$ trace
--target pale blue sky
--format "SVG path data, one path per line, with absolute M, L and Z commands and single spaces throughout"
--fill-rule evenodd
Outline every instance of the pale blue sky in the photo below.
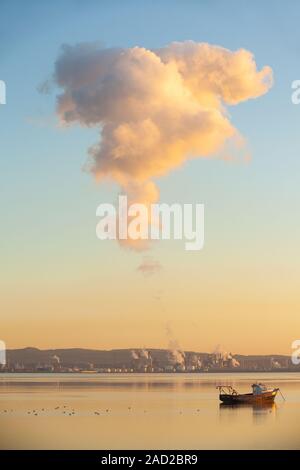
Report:
M 117 188 L 109 185 L 97 186 L 90 175 L 82 171 L 88 147 L 97 140 L 97 131 L 77 128 L 62 130 L 57 128 L 55 122 L 55 91 L 48 95 L 40 94 L 37 90 L 39 84 L 50 77 L 61 45 L 97 40 L 108 46 L 157 48 L 173 41 L 193 40 L 212 43 L 234 50 L 243 47 L 253 52 L 258 66 L 270 65 L 274 72 L 274 87 L 264 96 L 229 109 L 233 122 L 249 143 L 253 160 L 249 164 L 201 160 L 193 161 L 158 181 L 162 200 L 166 202 L 203 202 L 206 206 L 206 243 L 204 252 L 191 258 L 178 243 L 158 243 L 152 254 L 159 257 L 167 272 L 184 265 L 193 271 L 198 262 L 205 263 L 209 272 L 213 265 L 218 272 L 218 258 L 223 266 L 254 264 L 253 276 L 260 272 L 264 280 L 264 262 L 290 276 L 289 281 L 296 289 L 299 272 L 294 259 L 298 256 L 299 226 L 299 202 L 300 142 L 299 135 L 300 107 L 291 104 L 291 81 L 300 78 L 300 32 L 299 28 L 300 4 L 296 1 L 184 1 L 104 1 L 55 1 L 50 2 L 1 0 L 0 49 L 0 78 L 7 83 L 7 106 L 0 106 L 1 204 L 1 226 L 0 239 L 5 267 L 5 284 L 11 287 L 20 283 L 28 276 L 38 282 L 51 282 L 52 275 L 66 282 L 71 279 L 86 279 L 87 273 L 95 278 L 99 264 L 110 272 L 112 268 L 110 260 L 127 265 L 128 273 L 133 276 L 141 255 L 124 253 L 117 245 L 101 246 L 95 237 L 95 209 L 100 202 L 115 199 Z

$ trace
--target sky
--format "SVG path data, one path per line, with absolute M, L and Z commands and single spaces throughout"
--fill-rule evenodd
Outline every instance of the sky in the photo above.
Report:
M 171 335 L 184 350 L 212 352 L 219 343 L 236 354 L 291 354 L 291 342 L 300 336 L 299 251 L 299 133 L 300 107 L 291 103 L 291 82 L 300 78 L 299 61 L 300 34 L 297 22 L 300 6 L 297 1 L 206 1 L 85 1 L 50 2 L 2 0 L 0 35 L 0 79 L 5 81 L 7 89 L 7 105 L 0 105 L 1 263 L 1 338 L 9 348 L 32 346 L 43 348 L 68 347 L 84 347 L 101 349 L 151 347 L 167 347 Z M 99 182 L 85 169 L 88 149 L 99 140 L 99 129 L 74 122 L 71 126 L 60 126 L 61 114 L 57 106 L 57 95 L 62 94 L 55 82 L 47 93 L 41 93 L 41 84 L 51 82 L 62 44 L 99 43 L 104 48 L 119 48 L 130 50 L 136 46 L 155 52 L 173 43 L 187 40 L 219 46 L 234 51 L 244 48 L 253 53 L 258 71 L 268 65 L 273 71 L 274 85 L 262 96 L 241 102 L 236 106 L 226 105 L 228 119 L 243 137 L 251 158 L 224 159 L 216 150 L 214 158 L 196 158 L 171 167 L 163 176 L 152 175 L 161 201 L 168 203 L 205 203 L 205 246 L 200 252 L 185 252 L 183 241 L 158 241 L 146 253 L 127 249 L 113 241 L 99 241 L 95 234 L 97 206 L 102 202 L 115 202 L 120 189 L 120 180 Z M 145 262 L 145 256 L 162 266 L 151 276 L 145 276 L 139 266 Z

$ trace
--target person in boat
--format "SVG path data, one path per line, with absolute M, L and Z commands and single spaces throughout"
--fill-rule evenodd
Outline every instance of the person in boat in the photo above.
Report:
M 268 391 L 267 386 L 261 383 L 256 383 L 252 385 L 253 393 L 253 395 L 259 395 Z

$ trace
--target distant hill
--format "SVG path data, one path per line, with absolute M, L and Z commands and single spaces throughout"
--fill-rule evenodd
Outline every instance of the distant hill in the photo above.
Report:
M 216 364 L 216 354 L 188 351 L 183 352 L 179 351 L 172 351 L 165 349 L 125 349 L 99 350 L 75 348 L 67 349 L 55 349 L 41 350 L 37 348 L 29 347 L 28 348 L 7 350 L 7 365 L 20 364 L 26 367 L 36 366 L 38 364 L 50 364 L 56 361 L 66 367 L 84 367 L 91 364 L 96 368 L 119 367 L 131 367 L 140 363 L 148 363 L 151 359 L 151 364 L 162 367 L 166 367 L 169 363 L 180 363 L 188 365 L 200 363 L 202 368 L 216 369 L 224 367 L 224 364 L 228 369 L 228 361 L 219 358 L 219 362 Z M 237 370 L 245 369 L 249 370 L 288 369 L 300 369 L 292 365 L 290 356 L 278 355 L 237 355 L 231 356 L 240 365 L 231 367 Z

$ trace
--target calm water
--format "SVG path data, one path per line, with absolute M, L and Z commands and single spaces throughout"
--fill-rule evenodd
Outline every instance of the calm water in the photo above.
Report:
M 277 373 L 273 374 L 236 374 L 154 374 L 106 375 L 4 374 L 0 374 L 0 448 L 8 449 L 169 449 L 300 449 L 300 374 Z M 219 384 L 230 384 L 242 392 L 249 391 L 251 383 L 258 380 L 279 387 L 286 398 L 285 403 L 279 395 L 274 405 L 267 408 L 256 408 L 249 406 L 228 408 L 220 406 L 215 386 Z

